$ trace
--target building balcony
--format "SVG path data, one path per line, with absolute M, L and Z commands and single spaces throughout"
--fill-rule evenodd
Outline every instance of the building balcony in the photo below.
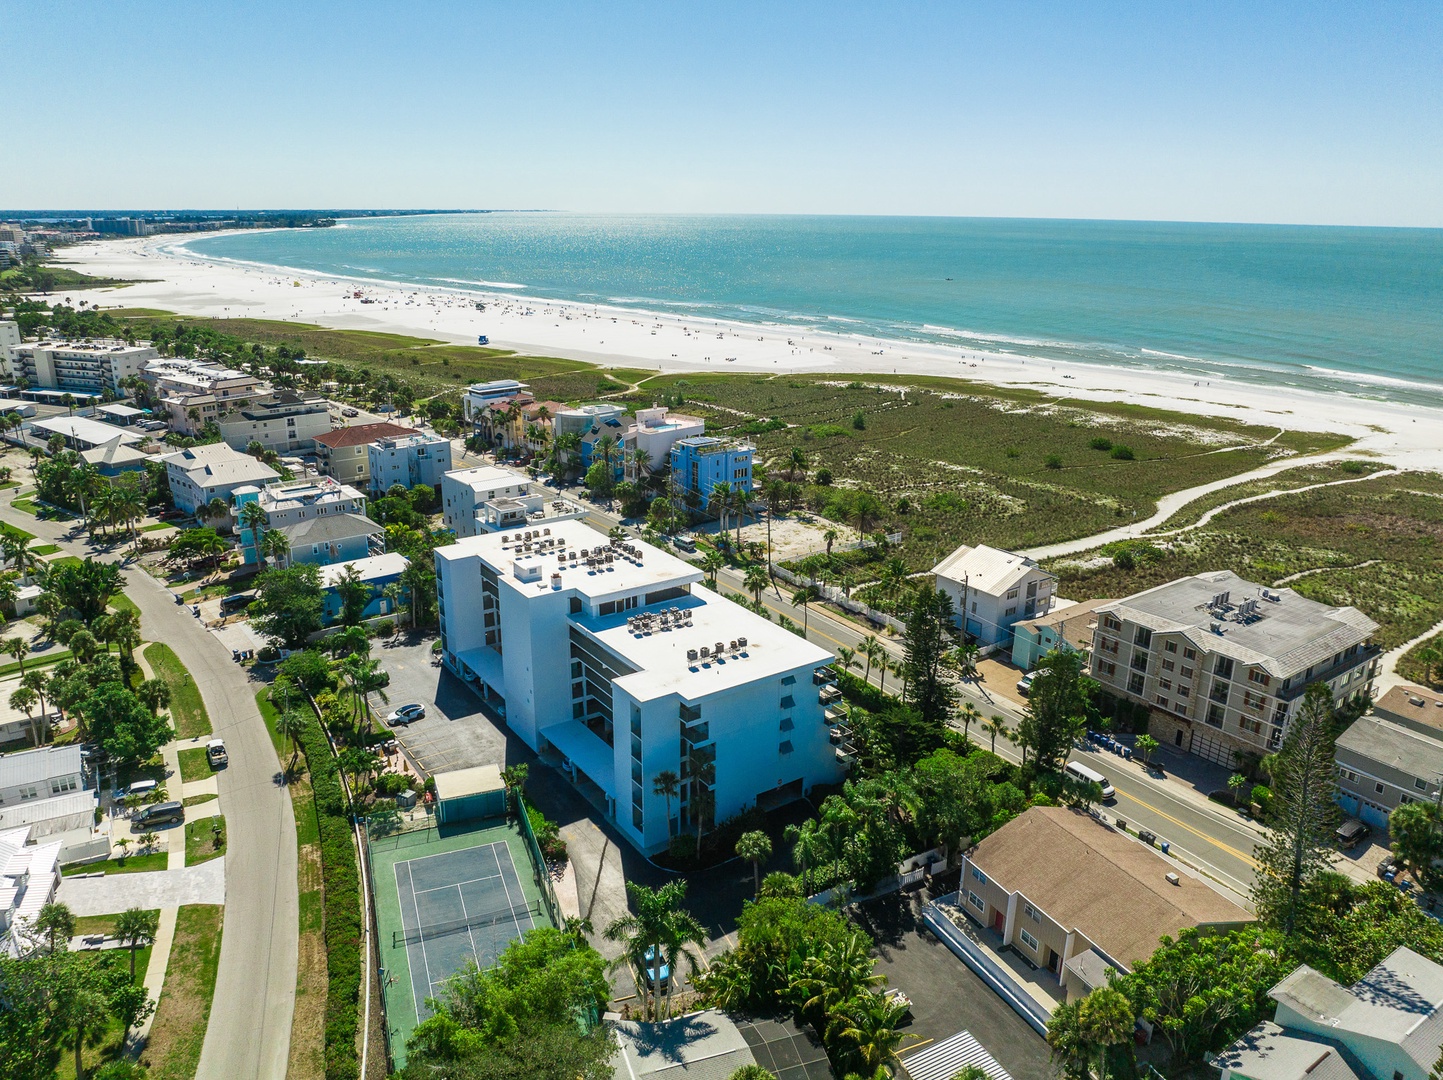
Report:
M 825 666 L 814 669 L 813 676 L 814 685 L 826 685 L 835 683 L 837 678 L 835 670 L 829 666 Z
M 836 706 L 829 706 L 823 710 L 823 718 L 825 723 L 832 724 L 848 719 L 848 714 L 843 708 Z
M 821 687 L 819 691 L 818 698 L 820 704 L 826 705 L 834 703 L 842 698 L 842 693 L 838 687 L 833 684 L 829 684 Z

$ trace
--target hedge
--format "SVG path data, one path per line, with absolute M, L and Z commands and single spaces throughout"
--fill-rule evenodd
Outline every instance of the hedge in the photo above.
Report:
M 327 954 L 328 991 L 325 1032 L 326 1080 L 357 1080 L 359 1069 L 356 1047 L 361 969 L 360 945 L 362 936 L 359 869 L 343 790 L 330 746 L 315 714 L 306 709 L 304 729 L 299 740 L 309 768 L 318 821 L 324 889 L 324 932 Z

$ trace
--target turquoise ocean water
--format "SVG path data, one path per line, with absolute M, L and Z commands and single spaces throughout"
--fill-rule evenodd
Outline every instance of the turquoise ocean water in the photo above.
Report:
M 998 219 L 769 216 L 634 216 L 555 213 L 492 213 L 350 220 L 333 229 L 259 232 L 186 241 L 195 254 L 336 275 L 450 288 L 505 289 L 517 295 L 941 344 L 1029 356 L 1166 370 L 1193 378 L 1212 375 L 1435 404 L 1443 397 L 1443 230 Z

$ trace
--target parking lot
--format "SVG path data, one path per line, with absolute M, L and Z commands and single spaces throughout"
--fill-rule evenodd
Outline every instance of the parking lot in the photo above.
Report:
M 483 711 L 479 698 L 446 668 L 432 663 L 431 639 L 417 640 L 400 634 L 373 652 L 392 679 L 386 691 L 390 706 L 376 705 L 381 715 L 408 703 L 417 702 L 425 706 L 426 717 L 408 726 L 395 728 L 398 738 L 412 759 L 429 773 L 489 764 L 507 765 L 507 739 L 504 724 Z
M 1054 1076 L 1047 1044 L 1012 1009 L 926 928 L 921 919 L 922 897 L 916 893 L 895 894 L 860 906 L 856 919 L 876 940 L 876 972 L 886 979 L 886 987 L 902 989 L 913 1001 L 911 1022 L 903 1029 L 911 1037 L 906 1044 L 919 1049 L 967 1030 L 1011 1076 L 1017 1079 Z

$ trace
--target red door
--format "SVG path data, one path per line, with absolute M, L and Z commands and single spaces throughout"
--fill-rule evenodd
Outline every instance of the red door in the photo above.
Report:
M 1005 932 L 1005 912 L 998 911 L 994 913 L 993 928 L 997 933 L 1002 934 Z

